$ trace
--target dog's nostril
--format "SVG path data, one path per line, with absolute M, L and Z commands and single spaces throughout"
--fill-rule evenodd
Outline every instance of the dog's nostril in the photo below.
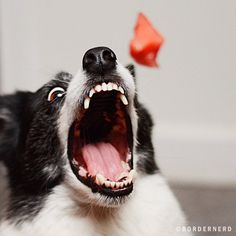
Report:
M 83 69 L 87 71 L 88 73 L 99 74 L 104 74 L 115 69 L 116 63 L 116 56 L 114 52 L 110 49 L 106 47 L 96 47 L 98 48 L 93 48 L 87 51 L 84 56 L 83 61 Z
M 114 53 L 110 50 L 105 50 L 102 52 L 102 56 L 104 61 L 109 63 L 109 61 L 114 62 L 112 61 L 116 61 L 116 57 Z
M 96 63 L 96 56 L 94 54 L 90 53 L 89 53 L 86 58 L 86 64 Z

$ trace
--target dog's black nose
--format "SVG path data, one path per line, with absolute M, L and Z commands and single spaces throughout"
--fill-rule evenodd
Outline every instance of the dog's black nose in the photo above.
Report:
M 111 71 L 115 68 L 116 64 L 116 56 L 114 52 L 110 49 L 106 47 L 98 47 L 90 49 L 86 52 L 83 58 L 83 69 L 87 71 L 88 73 L 99 74 L 105 74 L 110 71 Z

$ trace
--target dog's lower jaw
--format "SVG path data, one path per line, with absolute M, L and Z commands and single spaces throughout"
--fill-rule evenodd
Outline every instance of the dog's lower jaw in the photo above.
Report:
M 64 188 L 68 191 L 67 197 L 73 200 L 77 206 L 89 206 L 89 210 L 92 206 L 92 208 L 108 208 L 118 208 L 122 205 L 124 204 L 132 198 L 133 194 L 133 193 L 128 194 L 130 195 L 119 197 L 110 197 L 97 192 L 94 193 L 91 188 L 87 186 L 78 180 L 72 171 L 69 164 L 68 162 L 64 168 L 68 170 L 65 173 L 65 179 L 63 184 Z M 135 187 L 135 180 L 134 182 L 134 189 Z

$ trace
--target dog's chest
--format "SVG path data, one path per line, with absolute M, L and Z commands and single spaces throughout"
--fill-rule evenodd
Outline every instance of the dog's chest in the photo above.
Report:
M 103 217 L 102 209 L 100 217 L 98 211 L 95 216 L 92 211 L 90 214 L 83 215 L 80 208 L 76 209 L 76 205 L 71 201 L 65 198 L 65 196 L 58 194 L 61 190 L 59 190 L 57 194 L 50 196 L 44 208 L 32 222 L 23 224 L 19 230 L 12 225 L 3 224 L 0 230 L 2 236 L 64 236 L 68 235 L 73 236 L 108 236 L 112 235 L 117 236 L 154 236 L 158 235 L 167 236 L 171 236 L 178 235 L 176 231 L 176 227 L 185 224 L 183 215 L 174 197 L 163 179 L 157 175 L 146 177 L 136 183 L 136 190 L 132 198 L 109 216 Z

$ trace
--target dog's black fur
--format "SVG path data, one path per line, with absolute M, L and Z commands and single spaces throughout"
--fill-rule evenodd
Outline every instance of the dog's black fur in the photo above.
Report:
M 58 115 L 63 103 L 64 99 L 59 100 L 51 103 L 47 100 L 48 93 L 54 87 L 58 86 L 62 87 L 66 90 L 73 75 L 63 72 L 61 72 L 52 80 L 34 93 L 30 92 L 18 92 L 12 95 L 0 96 L 0 161 L 3 161 L 8 170 L 9 183 L 11 192 L 10 199 L 10 207 L 7 212 L 8 218 L 17 223 L 27 220 L 31 220 L 40 210 L 43 206 L 47 195 L 51 192 L 54 187 L 62 182 L 64 177 L 62 151 L 58 135 Z M 140 158 L 137 163 L 140 171 L 149 174 L 157 173 L 158 168 L 154 159 L 154 151 L 151 139 L 151 135 L 153 123 L 148 111 L 140 104 L 136 95 L 135 102 L 138 116 L 137 151 L 140 155 L 144 155 L 149 158 Z M 129 70 L 134 76 L 134 68 L 130 65 Z

